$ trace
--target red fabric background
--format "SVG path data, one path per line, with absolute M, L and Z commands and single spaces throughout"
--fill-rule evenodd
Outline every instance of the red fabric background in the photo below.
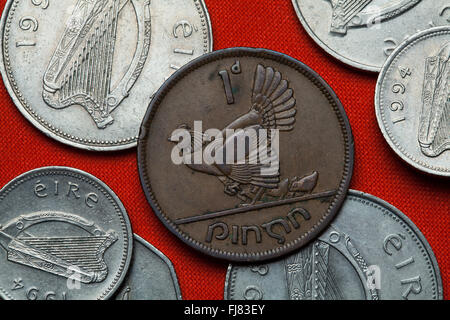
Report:
M 450 263 L 449 259 L 450 219 L 450 181 L 417 172 L 398 158 L 384 140 L 378 127 L 374 111 L 373 99 L 377 75 L 363 72 L 348 67 L 329 56 L 309 38 L 297 18 L 290 0 L 205 0 L 211 17 L 215 50 L 239 46 L 262 47 L 285 53 L 305 63 L 314 69 L 332 86 L 344 105 L 351 123 L 356 145 L 355 168 L 351 188 L 369 193 L 388 201 L 402 211 L 421 229 L 434 251 L 440 266 L 446 299 L 450 298 Z M 169 257 L 175 266 L 184 299 L 222 299 L 227 263 L 202 255 L 182 243 L 163 226 L 152 212 L 141 189 L 138 175 L 135 150 L 112 153 L 91 153 L 68 147 L 47 137 L 32 126 L 17 110 L 2 83 L 0 89 L 0 185 L 2 186 L 19 174 L 38 167 L 54 165 L 75 167 L 93 174 L 109 185 L 122 200 L 130 216 L 134 231 L 149 241 Z M 5 0 L 0 0 L 0 7 L 4 8 Z

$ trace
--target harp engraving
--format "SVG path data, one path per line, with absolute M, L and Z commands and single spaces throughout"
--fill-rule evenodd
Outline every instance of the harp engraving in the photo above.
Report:
M 119 239 L 114 231 L 105 231 L 95 224 L 75 215 L 58 212 L 41 212 L 19 216 L 0 228 L 0 245 L 7 253 L 7 260 L 70 279 L 75 269 L 79 276 L 79 280 L 86 284 L 103 282 L 108 274 L 108 267 L 103 258 L 105 251 Z M 60 222 L 69 224 L 86 231 L 87 236 L 55 237 L 38 237 L 29 233 L 27 229 L 37 224 L 45 223 L 48 222 Z
M 327 248 L 334 248 L 347 259 L 347 261 L 351 264 L 361 280 L 366 297 L 367 300 L 379 300 L 380 297 L 378 288 L 369 285 L 372 276 L 371 274 L 372 266 L 368 264 L 368 258 L 374 258 L 365 256 L 358 250 L 357 246 L 351 238 L 346 234 L 342 232 L 333 225 L 331 225 L 319 238 L 319 240 L 314 244 L 318 247 Z M 323 270 L 327 270 L 328 274 L 326 276 L 327 282 L 326 299 L 340 299 L 345 298 L 345 292 L 339 290 L 339 288 L 330 266 L 330 268 L 326 269 L 322 268 Z M 323 259 L 322 264 L 327 261 Z M 321 257 L 325 257 L 322 253 Z M 320 242 L 323 244 L 318 245 Z
M 326 0 L 331 3 L 332 9 L 330 32 L 335 34 L 346 35 L 349 27 L 350 28 L 369 26 L 397 17 L 418 4 L 422 0 L 407 0 L 391 1 L 390 3 L 383 5 L 376 5 L 377 1 L 369 0 Z
M 284 263 L 285 277 L 287 284 L 289 299 L 294 300 L 342 300 L 346 299 L 345 294 L 340 287 L 339 279 L 333 270 L 333 263 L 329 261 L 332 248 L 342 254 L 353 267 L 361 280 L 362 283 L 367 283 L 370 276 L 370 267 L 366 259 L 358 249 L 348 235 L 339 231 L 335 226 L 331 226 L 327 231 L 320 236 L 318 240 L 312 243 L 297 253 L 287 258 Z M 364 289 L 367 300 L 379 300 L 379 293 L 377 288 L 371 288 L 365 284 Z
M 150 0 L 78 0 L 74 10 L 67 22 L 65 30 L 57 47 L 49 63 L 43 79 L 43 99 L 51 107 L 57 109 L 63 109 L 70 106 L 79 105 L 86 109 L 99 129 L 104 129 L 114 121 L 111 114 L 127 96 L 140 75 L 148 56 L 151 38 Z M 131 3 L 136 14 L 138 29 L 138 39 L 136 51 L 127 72 L 115 88 L 111 88 L 111 77 L 118 22 L 120 12 L 127 3 Z
M 419 133 L 418 140 L 422 153 L 430 157 L 436 157 L 440 155 L 445 151 L 450 149 L 450 42 L 446 42 L 441 48 L 436 56 L 428 57 L 425 62 L 425 70 L 422 100 L 423 103 L 420 118 Z
M 288 258 L 285 263 L 286 279 L 287 279 L 289 298 L 292 300 L 343 300 L 343 296 L 337 284 L 333 274 L 328 268 L 329 260 L 329 254 L 330 246 L 323 242 L 317 241 L 295 255 Z

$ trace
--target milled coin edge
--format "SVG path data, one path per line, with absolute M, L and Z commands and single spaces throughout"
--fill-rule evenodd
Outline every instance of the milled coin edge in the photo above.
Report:
M 10 27 L 7 25 L 10 9 L 21 0 L 7 0 L 3 10 L 0 22 L 0 73 L 2 77 L 4 85 L 15 106 L 26 119 L 37 129 L 48 137 L 71 147 L 77 148 L 89 151 L 102 151 L 106 152 L 119 151 L 129 149 L 136 147 L 139 136 L 125 138 L 114 141 L 94 141 L 69 135 L 58 128 L 48 128 L 51 124 L 44 124 L 31 114 L 33 110 L 30 105 L 29 112 L 24 104 L 28 104 L 22 96 L 23 101 L 20 100 L 21 93 L 17 96 L 16 91 L 13 87 L 18 85 L 11 84 L 9 72 L 12 76 L 12 71 L 7 71 L 5 60 L 8 60 L 8 52 L 5 59 L 5 48 L 7 49 L 4 42 L 5 34 L 5 29 Z M 204 51 L 209 50 L 210 53 L 213 49 L 213 41 L 212 26 L 208 10 L 204 0 L 192 0 L 198 12 L 200 17 L 205 22 L 204 47 Z
M 298 0 L 292 0 L 292 2 L 298 18 L 301 24 L 310 37 L 314 40 L 314 42 L 318 45 L 327 53 L 334 58 L 343 63 L 352 67 L 360 70 L 378 73 L 381 69 L 381 67 L 364 64 L 348 58 L 340 54 L 336 51 L 332 49 L 328 46 L 317 36 L 309 25 L 304 17 L 298 4 Z
M 397 58 L 400 56 L 404 49 L 422 40 L 423 37 L 429 37 L 433 35 L 431 34 L 445 32 L 450 34 L 450 26 L 441 26 L 437 27 L 434 27 L 417 33 L 407 39 L 396 48 L 386 61 L 378 77 L 376 85 L 374 101 L 376 118 L 380 129 L 385 140 L 391 148 L 401 159 L 412 167 L 418 170 L 432 175 L 446 177 L 450 177 L 450 168 L 438 168 L 424 164 L 418 163 L 420 160 L 416 159 L 414 156 L 406 154 L 402 151 L 402 147 L 396 142 L 394 137 L 391 137 L 391 134 L 386 127 L 385 121 L 381 104 L 382 86 L 385 79 L 386 75 L 392 64 L 396 62 Z
M 34 169 L 21 174 L 5 184 L 0 190 L 0 202 L 13 189 L 18 185 L 24 182 L 23 179 L 28 180 L 32 179 L 36 176 L 49 174 L 48 172 L 68 174 L 83 180 L 85 178 L 87 183 L 91 184 L 101 191 L 104 195 L 112 204 L 116 208 L 116 212 L 123 224 L 121 230 L 124 234 L 124 245 L 126 258 L 122 260 L 116 275 L 115 276 L 110 285 L 96 300 L 106 300 L 113 296 L 124 280 L 129 268 L 131 262 L 133 246 L 133 234 L 130 220 L 127 212 L 123 204 L 116 194 L 103 181 L 89 173 L 79 169 L 61 166 L 49 166 Z M 14 298 L 4 289 L 0 286 L 0 298 L 7 300 L 14 300 Z
M 443 286 L 441 273 L 435 254 L 426 238 L 417 226 L 412 221 L 409 217 L 391 204 L 384 200 L 373 195 L 355 190 L 349 189 L 346 201 L 351 199 L 353 196 L 358 202 L 358 199 L 376 204 L 382 209 L 384 209 L 394 214 L 391 218 L 398 217 L 398 223 L 400 219 L 412 230 L 417 238 L 424 247 L 429 258 L 433 266 L 436 284 L 436 288 L 435 295 L 437 300 L 443 300 Z M 229 264 L 227 271 L 224 289 L 224 300 L 231 300 L 235 286 L 236 272 L 240 265 L 235 265 Z

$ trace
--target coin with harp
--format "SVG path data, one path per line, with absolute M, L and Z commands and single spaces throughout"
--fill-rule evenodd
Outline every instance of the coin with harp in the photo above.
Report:
M 450 20 L 450 3 L 446 0 L 292 0 L 298 16 L 301 23 L 312 39 L 328 53 L 337 59 L 351 66 L 368 71 L 379 72 L 386 59 L 403 40 L 420 30 L 425 30 L 433 26 L 447 25 Z
M 378 79 L 375 98 L 375 108 L 379 126 L 386 140 L 393 150 L 405 161 L 414 167 L 424 172 L 440 176 L 450 177 L 450 27 L 437 27 L 417 34 L 408 39 L 399 46 L 385 64 Z
M 10 0 L 6 5 L 3 14 L 1 27 L 2 39 L 2 59 L 0 64 L 4 82 L 17 107 L 27 119 L 43 132 L 56 140 L 80 148 L 99 151 L 110 151 L 129 148 L 136 145 L 139 127 L 148 104 L 159 87 L 173 72 L 189 61 L 211 50 L 212 40 L 208 12 L 202 0 L 175 0 L 165 1 L 143 0 L 72 0 L 56 1 Z
M 133 236 L 128 216 L 119 199 L 104 183 L 89 174 L 79 170 L 63 167 L 47 167 L 33 170 L 17 177 L 0 190 L 0 267 L 2 271 L 0 278 L 0 298 L 15 300 L 77 300 L 106 299 L 113 295 L 123 280 L 130 264 L 133 244 Z
M 376 197 L 354 190 L 350 190 L 339 215 L 323 233 L 306 247 L 283 259 L 263 264 L 242 265 L 234 264 L 229 266 L 225 284 L 224 296 L 225 300 L 402 300 L 443 300 L 443 286 L 438 263 L 430 245 L 422 233 L 406 215 L 388 203 Z

